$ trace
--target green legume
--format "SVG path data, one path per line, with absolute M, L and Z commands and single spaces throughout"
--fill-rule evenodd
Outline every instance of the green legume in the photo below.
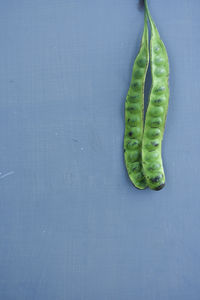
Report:
M 147 187 L 147 185 L 142 165 L 142 160 L 141 155 L 142 151 L 143 125 L 144 98 L 144 87 L 146 75 L 147 70 L 149 62 L 148 30 L 147 19 L 147 13 L 145 15 L 144 29 L 140 49 L 133 66 L 132 77 L 125 104 L 125 124 L 124 147 L 124 154 L 125 162 L 128 174 L 130 179 L 135 186 L 140 189 L 143 189 Z
M 148 186 L 152 189 L 156 190 L 160 190 L 164 186 L 165 182 L 165 177 L 162 160 L 161 151 L 161 147 L 164 131 L 167 112 L 168 108 L 169 94 L 168 77 L 169 79 L 169 67 L 168 58 L 165 46 L 161 39 L 155 24 L 149 12 L 147 4 L 147 0 L 145 0 L 145 8 L 150 22 L 151 30 L 150 55 L 152 82 L 151 92 L 149 98 L 149 102 L 146 114 L 146 118 L 145 122 L 143 139 L 142 144 L 142 162 L 144 173 Z

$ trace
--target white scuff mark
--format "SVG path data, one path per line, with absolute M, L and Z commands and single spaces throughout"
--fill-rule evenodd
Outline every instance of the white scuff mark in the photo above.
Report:
M 82 146 L 81 148 L 80 148 L 82 152 L 84 149 Z
M 10 171 L 8 172 L 4 174 L 3 175 L 0 171 L 0 179 L 2 179 L 6 177 L 14 174 L 14 171 Z

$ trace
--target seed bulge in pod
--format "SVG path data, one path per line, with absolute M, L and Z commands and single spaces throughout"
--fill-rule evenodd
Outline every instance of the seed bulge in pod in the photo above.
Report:
M 140 90 L 142 86 L 142 82 L 137 80 L 136 82 L 135 80 L 135 82 L 131 84 L 131 87 L 136 91 Z
M 159 68 L 156 68 L 155 73 L 156 76 L 161 77 L 165 75 L 166 75 L 166 71 L 165 68 L 161 67 L 157 67 Z
M 154 139 L 160 136 L 161 132 L 159 128 L 149 128 L 147 132 L 147 135 L 149 139 Z
M 140 128 L 135 127 L 131 128 L 129 131 L 128 129 L 128 134 L 127 135 L 131 138 L 136 138 L 140 136 L 141 132 Z
M 159 66 L 164 64 L 165 62 L 164 58 L 161 56 L 156 56 L 154 60 L 155 65 L 158 65 Z
M 145 154 L 145 161 L 148 161 L 146 162 L 150 161 L 149 162 L 152 161 L 153 161 L 159 157 L 159 152 L 157 151 L 153 151 L 155 152 L 149 152 Z
M 132 139 L 128 141 L 126 145 L 127 149 L 130 150 L 138 149 L 140 145 L 140 142 L 136 139 Z
M 152 98 L 152 103 L 157 106 L 160 106 L 165 104 L 166 102 L 166 98 L 163 94 L 162 96 L 156 97 L 153 99 Z
M 139 102 L 141 97 L 140 94 L 135 94 L 133 95 L 128 95 L 127 98 L 127 102 L 134 103 L 135 103 Z
M 155 94 L 163 94 L 165 92 L 166 88 L 164 85 L 158 85 L 160 86 L 156 86 L 153 91 Z
M 131 116 L 127 119 L 127 123 L 130 127 L 134 127 L 138 126 L 138 125 L 140 121 L 140 117 L 137 115 L 133 115 L 135 116 Z
M 132 103 L 126 106 L 127 111 L 131 112 L 132 113 L 136 113 L 140 111 L 140 104 L 138 103 L 133 103 L 132 105 Z
M 138 160 L 140 155 L 140 152 L 137 150 L 135 150 L 127 154 L 127 156 L 128 162 L 132 163 Z
M 155 118 L 150 118 L 148 124 L 151 128 L 157 128 L 161 126 L 162 124 L 162 119 L 159 117 L 153 117 Z
M 141 171 L 141 163 L 137 161 L 138 162 L 130 163 L 129 164 L 128 169 L 130 173 L 136 173 Z
M 160 145 L 160 141 L 157 139 L 153 140 L 150 141 L 149 139 L 148 142 L 144 145 L 147 150 L 151 152 L 151 151 L 155 151 L 159 146 Z
M 149 172 L 153 172 L 160 169 L 161 166 L 160 163 L 156 162 L 151 162 L 150 164 L 149 162 L 147 169 Z
M 162 115 L 164 111 L 163 107 L 151 107 L 150 109 L 150 113 L 153 117 L 162 116 Z
M 146 66 L 147 62 L 147 60 L 146 56 L 142 56 L 144 57 L 140 57 L 137 61 L 137 65 L 142 68 L 144 68 Z

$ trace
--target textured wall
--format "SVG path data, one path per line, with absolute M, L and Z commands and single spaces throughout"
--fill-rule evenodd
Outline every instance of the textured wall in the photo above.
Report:
M 200 4 L 199 0 L 149 0 L 149 7 L 168 51 L 170 63 L 170 103 L 163 145 L 163 156 L 166 174 L 166 187 L 160 192 L 135 190 L 128 179 L 123 161 L 124 104 L 130 80 L 132 65 L 138 50 L 143 29 L 143 13 L 136 0 L 1 0 L 0 5 L 0 189 L 0 299 L 7 300 L 200 300 L 200 253 L 199 230 L 200 226 L 199 171 L 200 125 L 199 121 L 200 103 L 200 21 L 199 16 Z

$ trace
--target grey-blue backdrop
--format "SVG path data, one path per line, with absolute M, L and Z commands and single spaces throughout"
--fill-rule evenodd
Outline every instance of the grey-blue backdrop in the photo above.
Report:
M 143 29 L 143 11 L 138 5 L 138 0 L 13 0 L 0 2 L 0 190 L 0 299 L 5 300 L 186 300 L 200 300 L 200 243 L 199 239 L 200 217 L 199 174 L 200 122 L 200 37 L 199 0 L 150 0 L 149 7 L 168 50 L 171 74 L 170 81 L 171 92 L 170 103 L 163 145 L 163 154 L 167 185 L 161 192 L 135 190 L 128 179 L 123 161 L 124 101 L 130 81 L 132 65 L 138 50 Z

